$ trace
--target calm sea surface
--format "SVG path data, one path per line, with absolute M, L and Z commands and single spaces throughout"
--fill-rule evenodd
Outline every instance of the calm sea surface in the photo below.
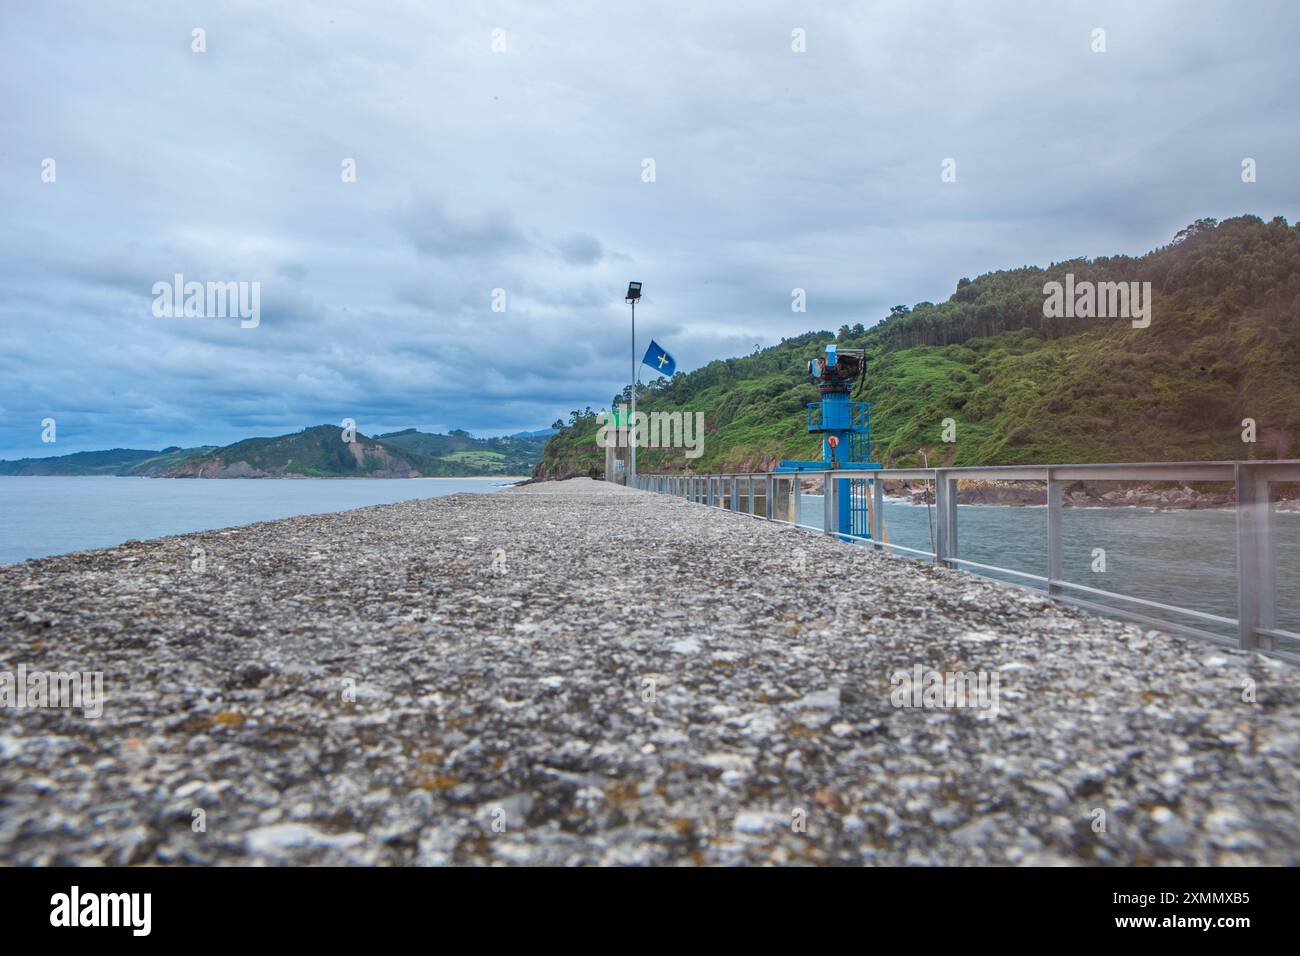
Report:
M 373 505 L 466 492 L 489 493 L 518 479 L 229 479 L 215 480 L 102 477 L 34 477 L 0 476 L 0 564 L 75 551 L 109 547 L 131 539 L 142 540 L 161 536 L 223 528 L 300 515 L 328 513 Z

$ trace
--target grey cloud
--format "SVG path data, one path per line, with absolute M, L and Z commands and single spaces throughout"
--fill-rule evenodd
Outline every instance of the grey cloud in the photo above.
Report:
M 604 251 L 602 245 L 596 237 L 580 233 L 576 233 L 568 237 L 557 241 L 556 246 L 562 258 L 567 262 L 574 265 L 590 265 L 598 262 L 604 257 Z
M 398 219 L 399 230 L 421 255 L 439 258 L 470 258 L 478 260 L 487 259 L 526 249 L 530 244 L 508 214 L 496 211 L 451 215 L 439 203 L 423 202 L 402 213 Z
M 1199 216 L 1299 215 L 1300 109 L 1295 99 L 1300 8 L 1280 0 L 1253 5 L 1250 17 L 1225 17 L 1221 4 L 1094 2 L 1085 7 L 1020 1 L 862 4 L 841 0 L 804 8 L 760 0 L 725 14 L 686 0 L 664 2 L 649 19 L 636 7 L 501 2 L 493 10 L 339 7 L 289 0 L 277 5 L 176 3 L 167 9 L 11 4 L 0 39 L 0 86 L 23 94 L 0 99 L 0 209 L 0 458 L 52 452 L 38 441 L 41 417 L 60 418 L 59 450 L 221 442 L 349 417 L 381 427 L 464 427 L 486 433 L 541 428 L 574 407 L 603 406 L 628 377 L 627 280 L 643 280 L 647 295 L 637 314 L 639 349 L 653 336 L 687 369 L 812 329 L 879 320 L 893 304 L 945 299 L 962 275 L 1083 255 L 1145 252 Z M 150 285 L 179 271 L 196 280 L 260 280 L 264 315 L 257 330 L 214 319 L 160 320 L 150 315 Z M 207 25 L 209 53 L 189 53 L 189 28 Z M 1241 184 L 1239 161 L 1257 159 L 1260 182 Z M 491 53 L 488 30 L 505 28 L 510 52 Z M 58 159 L 57 183 L 40 182 L 40 159 Z M 1090 31 L 1105 26 L 1109 51 L 1090 53 Z M 939 162 L 956 158 L 958 182 L 941 184 Z M 791 53 L 790 30 L 806 29 L 808 52 Z M 790 311 L 794 287 L 807 290 L 808 313 Z M 357 182 L 340 180 L 342 159 L 357 159 Z M 493 289 L 508 291 L 507 312 L 491 311 Z M 656 160 L 657 182 L 641 181 L 644 158 Z

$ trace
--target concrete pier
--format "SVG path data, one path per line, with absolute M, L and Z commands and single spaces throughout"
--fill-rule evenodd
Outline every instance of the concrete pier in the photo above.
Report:
M 576 479 L 168 538 L 0 568 L 0 670 L 102 672 L 103 716 L 49 707 L 0 709 L 0 863 L 647 864 L 1300 863 L 1300 675 L 1288 664 L 1095 618 L 1029 593 L 942 567 L 895 559 L 805 532 L 607 483 Z

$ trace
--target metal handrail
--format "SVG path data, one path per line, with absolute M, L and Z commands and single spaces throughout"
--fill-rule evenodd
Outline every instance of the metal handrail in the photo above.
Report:
M 803 529 L 869 544 L 879 550 L 901 551 L 919 555 L 952 568 L 973 568 L 1032 581 L 1050 596 L 1092 609 L 1223 642 L 1226 637 L 1170 619 L 1101 604 L 1067 592 L 1116 600 L 1143 608 L 1236 628 L 1238 646 L 1300 662 L 1300 654 L 1277 648 L 1279 639 L 1300 641 L 1300 634 L 1276 626 L 1276 527 L 1271 485 L 1278 483 L 1300 483 L 1300 460 L 1267 460 L 987 466 L 864 470 L 834 469 L 816 471 L 647 474 L 637 476 L 636 486 Z M 1237 563 L 1237 617 L 1233 618 L 1064 581 L 1061 523 L 1064 483 L 1080 481 L 1217 481 L 1234 483 Z M 957 484 L 962 479 L 1047 482 L 1047 575 L 1039 575 L 957 557 Z M 934 481 L 937 521 L 933 552 L 882 541 L 883 482 L 890 480 Z M 825 514 L 834 516 L 840 480 L 866 480 L 873 496 L 871 537 L 841 533 L 829 519 L 821 530 L 798 523 L 798 500 L 802 493 L 801 478 L 822 478 Z M 783 520 L 774 511 L 778 482 L 791 482 L 794 521 Z M 755 509 L 760 479 L 765 507 L 761 514 Z M 740 512 L 742 498 L 748 507 Z

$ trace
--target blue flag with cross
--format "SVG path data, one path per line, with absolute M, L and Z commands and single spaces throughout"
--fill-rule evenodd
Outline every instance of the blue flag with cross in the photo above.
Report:
M 671 378 L 675 371 L 676 367 L 675 359 L 653 340 L 652 341 L 643 359 L 643 363 L 665 376 Z

